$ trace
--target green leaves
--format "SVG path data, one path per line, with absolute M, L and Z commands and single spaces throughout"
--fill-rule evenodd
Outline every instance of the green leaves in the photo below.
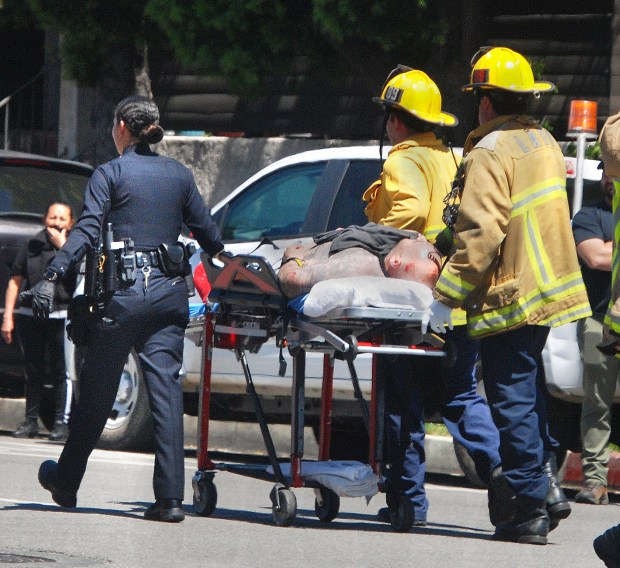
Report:
M 364 56 L 356 51 L 362 45 L 368 52 L 393 53 L 395 57 L 405 55 L 408 62 L 421 64 L 432 51 L 445 43 L 450 29 L 445 16 L 445 0 L 410 0 L 401 4 L 381 0 L 184 0 L 24 0 L 21 9 L 30 11 L 42 28 L 56 28 L 63 35 L 62 56 L 69 76 L 85 84 L 94 84 L 101 73 L 111 69 L 111 54 L 134 47 L 134 52 L 157 38 L 164 38 L 174 54 L 185 67 L 199 73 L 224 75 L 239 94 L 257 94 L 264 88 L 265 78 L 277 73 L 290 71 L 300 56 L 310 65 L 325 67 L 345 53 L 353 57 Z M 3 0 L 12 4 L 16 0 Z

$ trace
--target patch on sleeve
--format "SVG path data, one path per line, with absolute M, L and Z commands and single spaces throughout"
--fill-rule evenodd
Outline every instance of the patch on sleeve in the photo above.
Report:
M 482 148 L 493 151 L 497 142 L 499 136 L 501 132 L 500 130 L 496 130 L 483 137 L 475 146 L 475 148 Z

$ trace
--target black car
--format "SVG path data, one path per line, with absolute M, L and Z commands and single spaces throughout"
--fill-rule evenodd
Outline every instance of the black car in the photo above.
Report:
M 0 305 L 4 311 L 5 294 L 11 271 L 11 266 L 21 245 L 42 229 L 42 221 L 49 204 L 55 201 L 62 201 L 72 205 L 75 216 L 79 215 L 85 186 L 93 171 L 92 166 L 72 161 L 52 158 L 31 154 L 0 150 Z M 22 355 L 17 342 L 8 345 L 0 340 L 0 396 L 22 397 L 24 380 Z M 48 423 L 49 417 L 42 411 L 44 423 Z

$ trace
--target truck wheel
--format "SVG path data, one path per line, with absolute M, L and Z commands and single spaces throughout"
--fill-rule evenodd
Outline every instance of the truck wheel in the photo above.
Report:
M 152 451 L 154 447 L 153 421 L 143 376 L 137 353 L 132 349 L 123 370 L 114 406 L 98 442 L 98 447 L 105 449 L 123 451 Z M 69 372 L 74 382 L 74 399 L 79 400 L 79 378 L 81 366 L 85 355 L 85 347 L 77 347 L 68 341 L 65 347 L 65 355 Z
M 154 450 L 153 422 L 147 394 L 137 353 L 132 350 L 123 370 L 119 387 L 114 405 L 98 444 L 100 448 L 104 449 L 124 451 L 150 451 Z
M 477 473 L 474 462 L 466 448 L 459 442 L 453 439 L 453 446 L 458 463 L 467 481 L 473 486 L 477 488 L 486 488 L 487 486 L 480 478 Z

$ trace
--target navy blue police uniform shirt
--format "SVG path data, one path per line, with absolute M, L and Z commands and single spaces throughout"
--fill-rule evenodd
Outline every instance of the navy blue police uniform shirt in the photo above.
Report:
M 127 237 L 133 240 L 136 250 L 144 251 L 156 249 L 160 243 L 172 244 L 178 241 L 184 222 L 204 251 L 213 256 L 223 250 L 219 228 L 210 215 L 196 185 L 191 171 L 176 160 L 152 152 L 147 144 L 127 147 L 123 155 L 98 167 L 89 181 L 85 191 L 83 209 L 66 242 L 50 266 L 62 275 L 83 257 L 86 252 L 97 245 L 103 222 L 112 224 L 115 242 Z
M 595 205 L 581 208 L 572 221 L 573 235 L 577 245 L 584 241 L 594 238 L 608 242 L 613 240 L 614 225 L 612 209 L 608 203 L 603 200 Z M 605 315 L 611 295 L 611 272 L 590 268 L 579 258 L 583 277 L 592 311 L 597 315 Z

